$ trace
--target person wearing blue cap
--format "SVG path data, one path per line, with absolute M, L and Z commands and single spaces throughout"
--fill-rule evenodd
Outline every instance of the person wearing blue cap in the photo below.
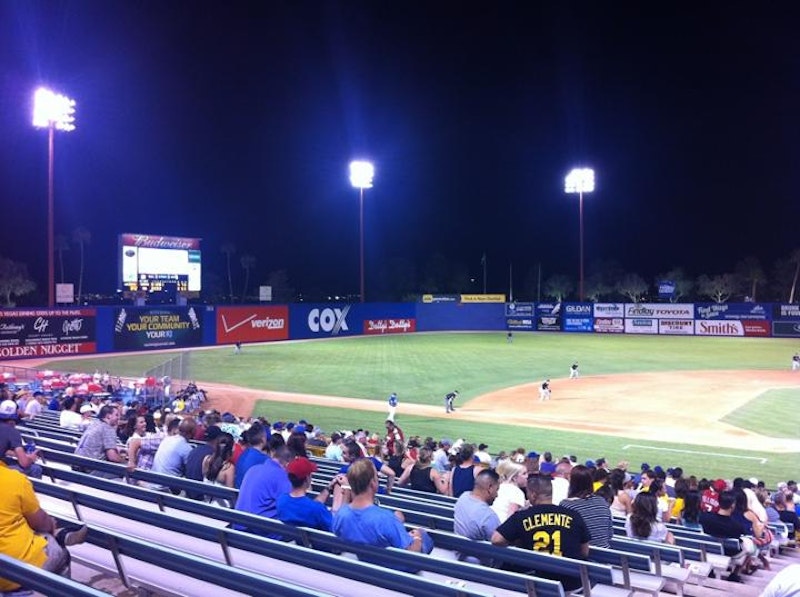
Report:
M 396 413 L 396 409 L 398 405 L 398 401 L 397 394 L 393 392 L 390 395 L 388 399 L 388 411 L 387 420 L 394 422 L 395 417 Z

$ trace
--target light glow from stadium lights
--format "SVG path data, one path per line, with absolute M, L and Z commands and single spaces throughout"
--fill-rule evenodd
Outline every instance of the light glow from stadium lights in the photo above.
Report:
M 76 102 L 72 99 L 45 88 L 38 88 L 34 95 L 33 126 L 39 128 L 52 128 L 67 132 L 75 130 L 75 110 Z
M 354 161 L 350 163 L 350 181 L 353 187 L 363 189 L 373 188 L 374 167 L 372 163 L 365 161 Z
M 75 110 L 76 102 L 72 99 L 45 88 L 39 88 L 34 92 L 33 126 L 37 128 L 44 128 L 48 130 L 48 220 L 47 227 L 48 249 L 48 306 L 52 309 L 55 305 L 54 226 L 54 138 L 56 130 L 68 132 L 75 130 Z
M 579 194 L 580 261 L 579 280 L 579 300 L 584 302 L 584 254 L 583 198 L 583 194 L 595 191 L 595 177 L 594 170 L 590 168 L 573 168 L 565 178 L 565 192 L 569 194 Z
M 575 168 L 565 177 L 565 192 L 573 194 L 576 193 L 593 192 L 595 189 L 595 177 L 594 170 L 590 168 Z

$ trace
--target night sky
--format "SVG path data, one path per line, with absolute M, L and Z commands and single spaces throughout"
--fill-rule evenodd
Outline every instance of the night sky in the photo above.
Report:
M 791 3 L 672 3 L 290 1 L 238 2 L 0 0 L 0 196 L 3 224 L 0 255 L 26 263 L 42 288 L 46 278 L 46 132 L 31 127 L 31 97 L 41 83 L 77 99 L 77 131 L 56 136 L 56 232 L 68 235 L 80 225 L 92 232 L 84 289 L 111 294 L 117 285 L 117 234 L 127 232 L 202 237 L 204 269 L 224 281 L 223 242 L 236 244 L 235 277 L 241 281 L 240 254 L 251 253 L 257 260 L 252 283 L 265 283 L 269 272 L 285 268 L 294 289 L 309 294 L 358 292 L 358 192 L 349 185 L 347 166 L 354 157 L 375 162 L 375 188 L 366 192 L 367 294 L 400 258 L 422 269 L 436 252 L 480 278 L 482 253 L 487 253 L 490 291 L 507 292 L 509 262 L 519 278 L 541 263 L 543 275 L 562 273 L 578 277 L 578 199 L 563 193 L 563 178 L 574 165 L 595 168 L 598 190 L 584 199 L 586 263 L 612 259 L 649 279 L 677 264 L 695 275 L 725 273 L 745 256 L 757 256 L 766 269 L 799 246 L 800 205 L 793 181 L 800 158 L 800 40 Z M 77 273 L 77 248 L 65 255 L 68 279 Z

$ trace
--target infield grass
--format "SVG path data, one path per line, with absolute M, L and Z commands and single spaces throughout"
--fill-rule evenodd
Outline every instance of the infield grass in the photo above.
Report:
M 504 333 L 442 333 L 359 337 L 243 346 L 243 353 L 235 356 L 231 347 L 183 352 L 186 378 L 281 391 L 384 400 L 391 391 L 397 392 L 403 403 L 441 404 L 442 396 L 453 389 L 460 389 L 462 401 L 499 389 L 552 377 L 565 377 L 573 360 L 579 361 L 583 375 L 691 370 L 786 369 L 797 344 L 797 340 L 777 339 L 526 333 L 516 333 L 510 345 Z M 489 444 L 493 452 L 522 447 L 576 455 L 582 460 L 604 456 L 611 461 L 629 460 L 636 469 L 642 461 L 669 466 L 681 464 L 689 474 L 716 476 L 755 476 L 772 482 L 798 476 L 797 455 L 765 454 L 754 445 L 738 451 L 654 441 L 628 440 L 587 434 L 418 417 L 402 417 L 407 435 L 461 437 Z M 798 390 L 768 392 L 727 416 L 725 422 L 775 437 L 798 437 Z M 359 427 L 382 428 L 383 413 L 376 413 L 263 401 L 256 408 L 271 419 L 309 419 L 326 430 Z M 152 367 L 176 357 L 177 353 L 128 355 L 52 362 L 46 366 L 63 371 L 66 362 L 75 371 L 110 370 L 114 375 L 139 376 Z M 650 446 L 623 449 L 624 445 Z

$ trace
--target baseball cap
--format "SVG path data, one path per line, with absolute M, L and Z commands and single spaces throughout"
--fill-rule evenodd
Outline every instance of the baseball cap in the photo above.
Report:
M 718 479 L 714 481 L 713 481 L 712 485 L 717 492 L 721 492 L 726 490 L 727 488 L 727 483 L 722 479 Z
M 303 424 L 299 424 L 295 426 L 294 426 L 292 430 L 293 433 L 296 433 L 301 434 L 306 432 L 306 426 Z
M 650 467 L 648 463 L 642 463 L 641 466 L 641 471 L 645 471 L 650 469 Z
M 596 463 L 592 460 L 588 460 L 585 462 L 585 466 L 588 468 L 592 468 L 592 469 L 596 468 Z
M 307 478 L 318 469 L 317 465 L 306 458 L 301 456 L 294 459 L 287 464 L 286 469 L 287 473 L 291 474 L 299 479 L 303 479 Z
M 87 403 L 88 404 L 83 404 L 80 408 L 80 413 L 83 414 L 87 412 L 94 412 L 94 407 L 93 409 L 92 405 Z
M 537 452 L 533 451 L 532 451 L 527 454 L 527 458 L 530 459 L 534 459 L 539 458 L 539 454 Z
M 18 420 L 18 408 L 16 403 L 12 400 L 5 400 L 0 403 L 0 420 Z

